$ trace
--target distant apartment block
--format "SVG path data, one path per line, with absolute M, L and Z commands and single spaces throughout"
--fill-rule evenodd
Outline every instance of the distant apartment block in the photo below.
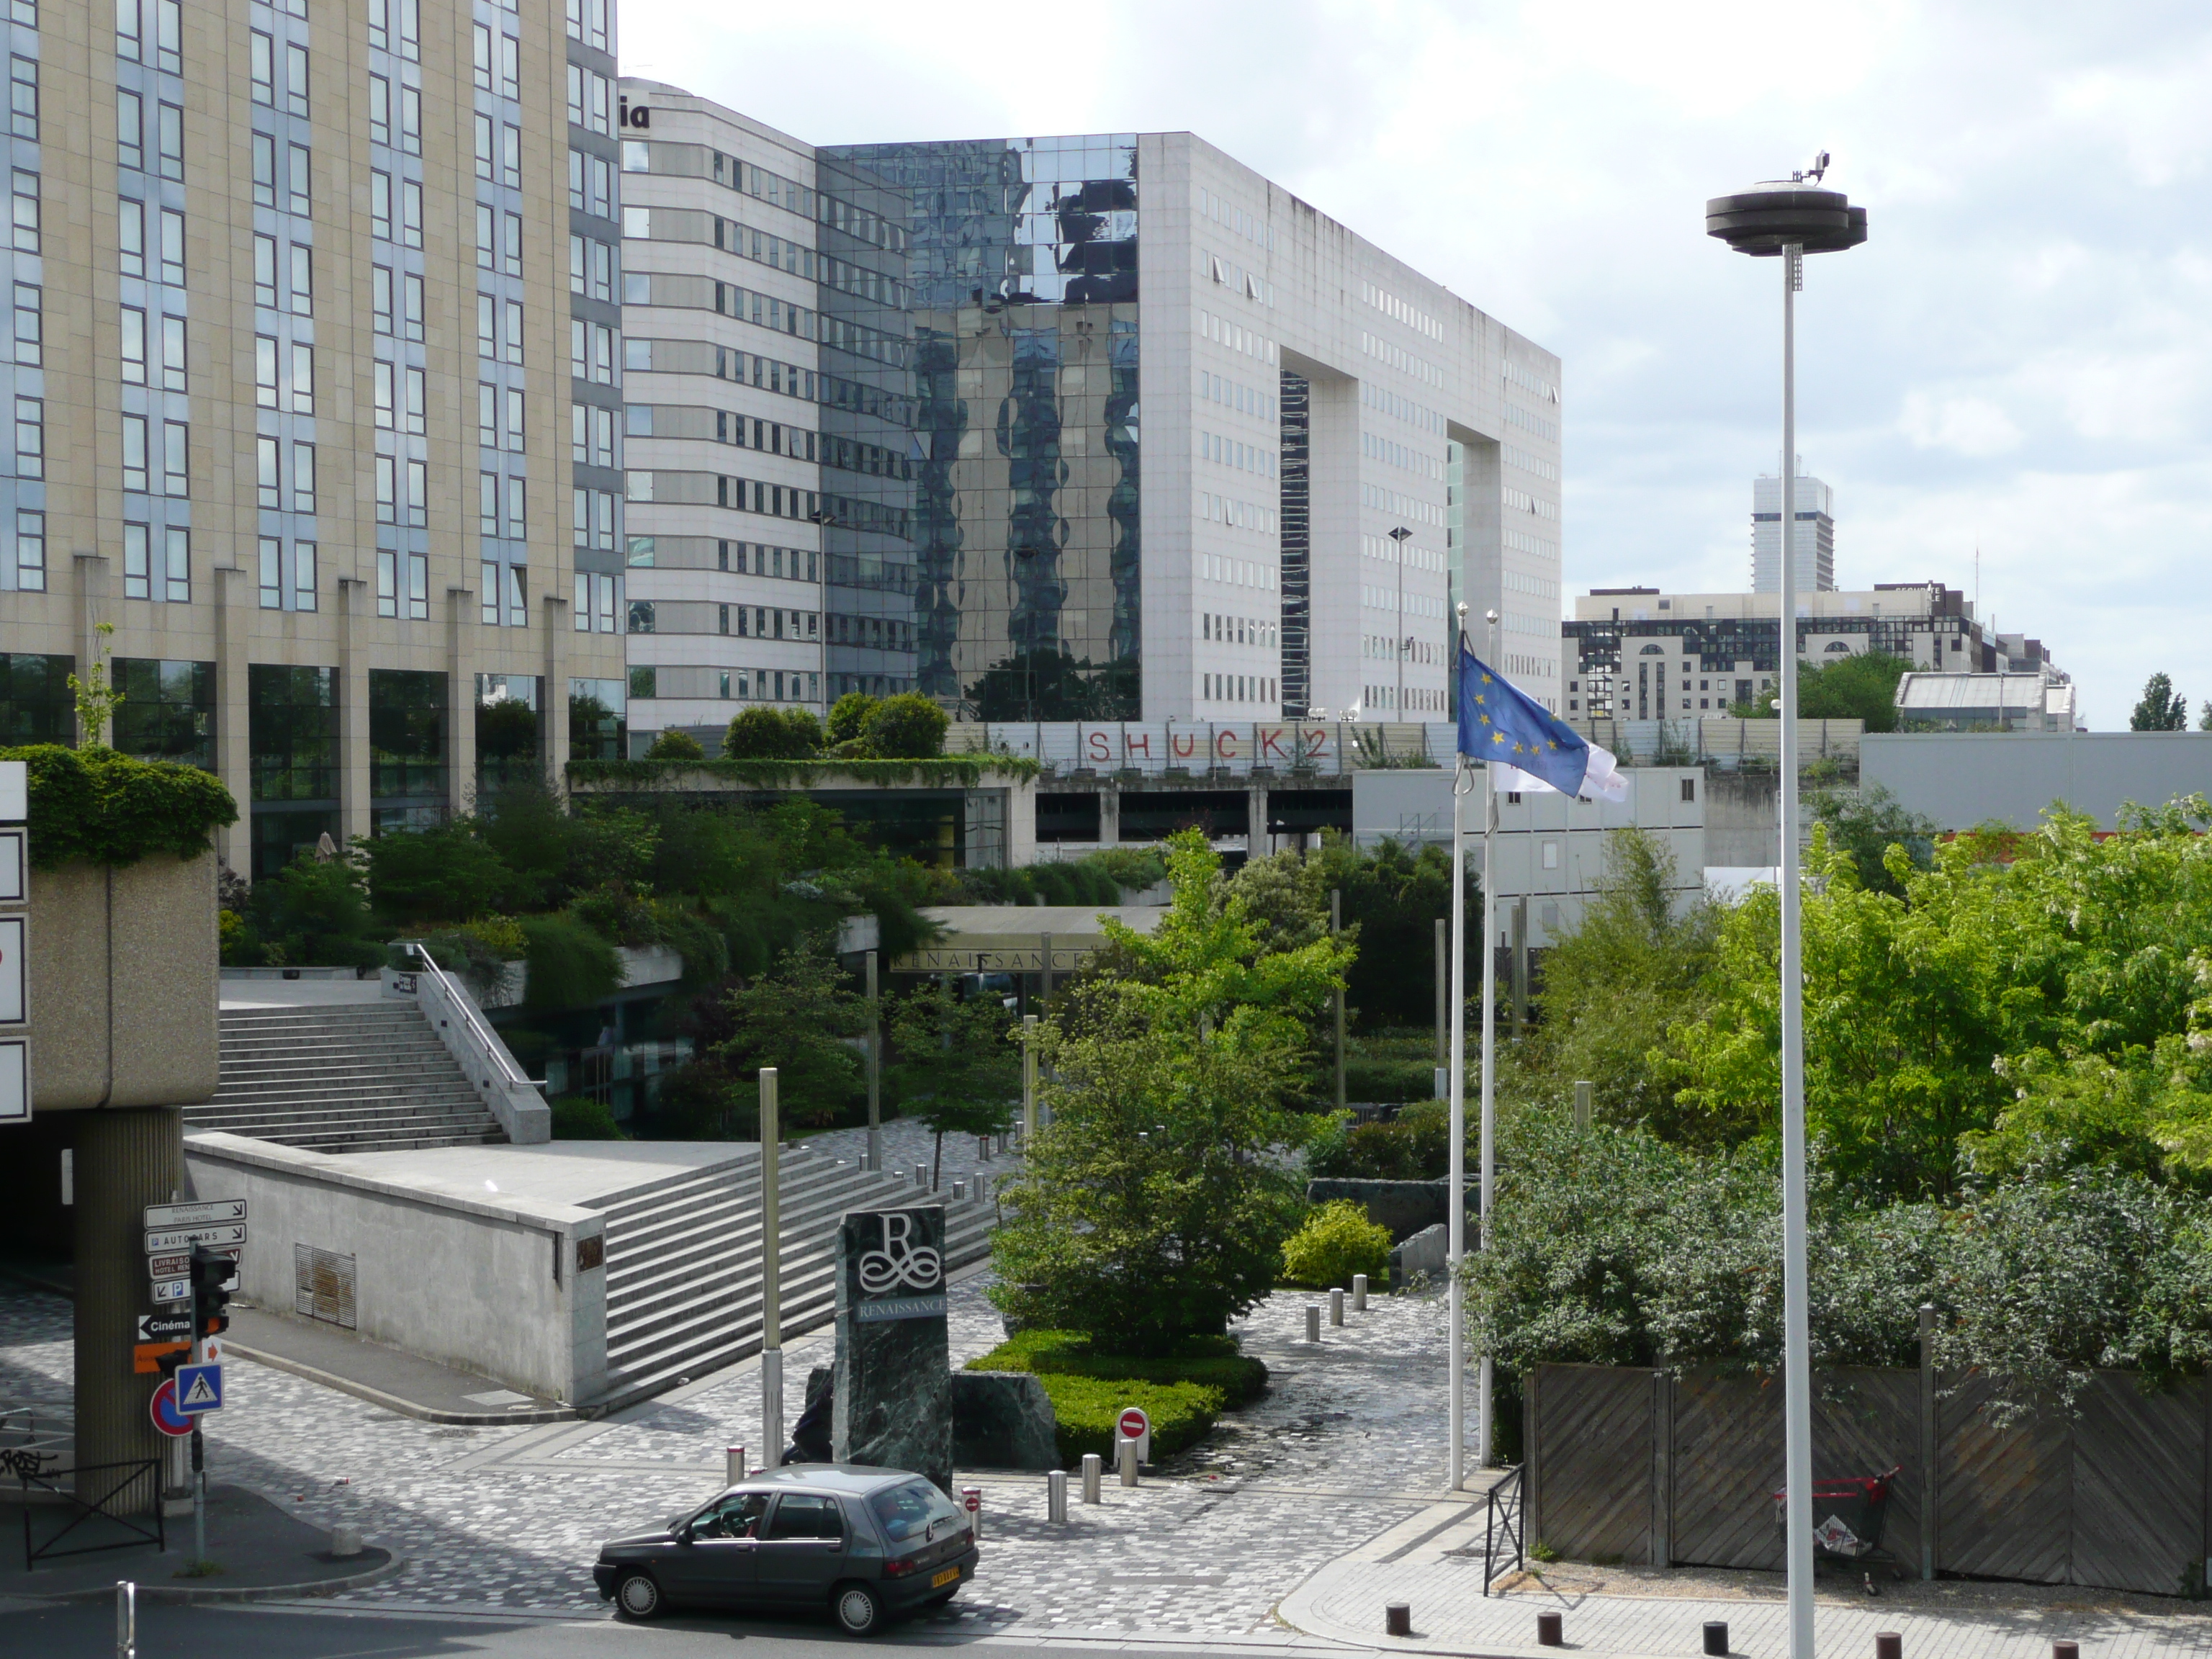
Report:
M 1835 591 L 1833 495 L 1829 484 L 1802 472 L 1801 460 L 1794 489 L 1793 549 L 1796 559 L 1795 584 L 1800 592 L 1824 592 Z M 1752 591 L 1758 593 L 1780 593 L 1782 587 L 1780 561 L 1782 481 L 1779 477 L 1761 477 L 1753 480 Z

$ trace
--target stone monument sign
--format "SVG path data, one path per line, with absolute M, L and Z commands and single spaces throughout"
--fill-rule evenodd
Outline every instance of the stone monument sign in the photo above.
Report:
M 953 1432 L 944 1261 L 945 1209 L 928 1204 L 894 1209 L 853 1212 L 843 1216 L 839 1233 L 836 1341 L 831 1436 L 835 1462 L 913 1470 L 951 1492 Z

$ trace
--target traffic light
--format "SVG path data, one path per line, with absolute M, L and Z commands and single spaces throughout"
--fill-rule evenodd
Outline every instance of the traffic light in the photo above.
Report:
M 227 1331 L 229 1323 L 227 1310 L 230 1292 L 224 1287 L 235 1273 L 235 1262 L 203 1245 L 193 1246 L 190 1265 L 195 1337 L 201 1338 Z

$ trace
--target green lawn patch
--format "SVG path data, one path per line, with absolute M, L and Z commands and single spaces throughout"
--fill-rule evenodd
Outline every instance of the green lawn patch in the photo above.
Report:
M 1033 1329 L 1022 1333 L 968 1364 L 973 1370 L 1028 1371 L 1039 1376 L 1055 1413 L 1058 1452 L 1070 1468 L 1091 1451 L 1112 1462 L 1117 1413 L 1133 1404 L 1146 1412 L 1152 1423 L 1152 1455 L 1157 1462 L 1194 1444 L 1209 1431 L 1220 1413 L 1256 1397 L 1267 1385 L 1265 1364 L 1238 1354 L 1232 1337 L 1191 1338 L 1170 1355 L 1139 1357 L 1097 1352 L 1088 1334 Z

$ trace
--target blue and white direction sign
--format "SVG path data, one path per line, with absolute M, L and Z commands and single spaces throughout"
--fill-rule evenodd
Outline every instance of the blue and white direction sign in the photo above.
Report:
M 246 1201 L 241 1198 L 146 1206 L 143 1216 L 146 1254 L 149 1256 L 180 1252 L 188 1255 L 195 1244 L 218 1248 L 243 1246 L 246 1240 Z
M 177 1411 L 188 1416 L 222 1409 L 222 1369 L 219 1364 L 179 1364 L 175 1373 Z
M 179 1303 L 189 1301 L 191 1296 L 191 1279 L 186 1278 L 155 1281 L 152 1285 L 152 1300 L 156 1304 Z

